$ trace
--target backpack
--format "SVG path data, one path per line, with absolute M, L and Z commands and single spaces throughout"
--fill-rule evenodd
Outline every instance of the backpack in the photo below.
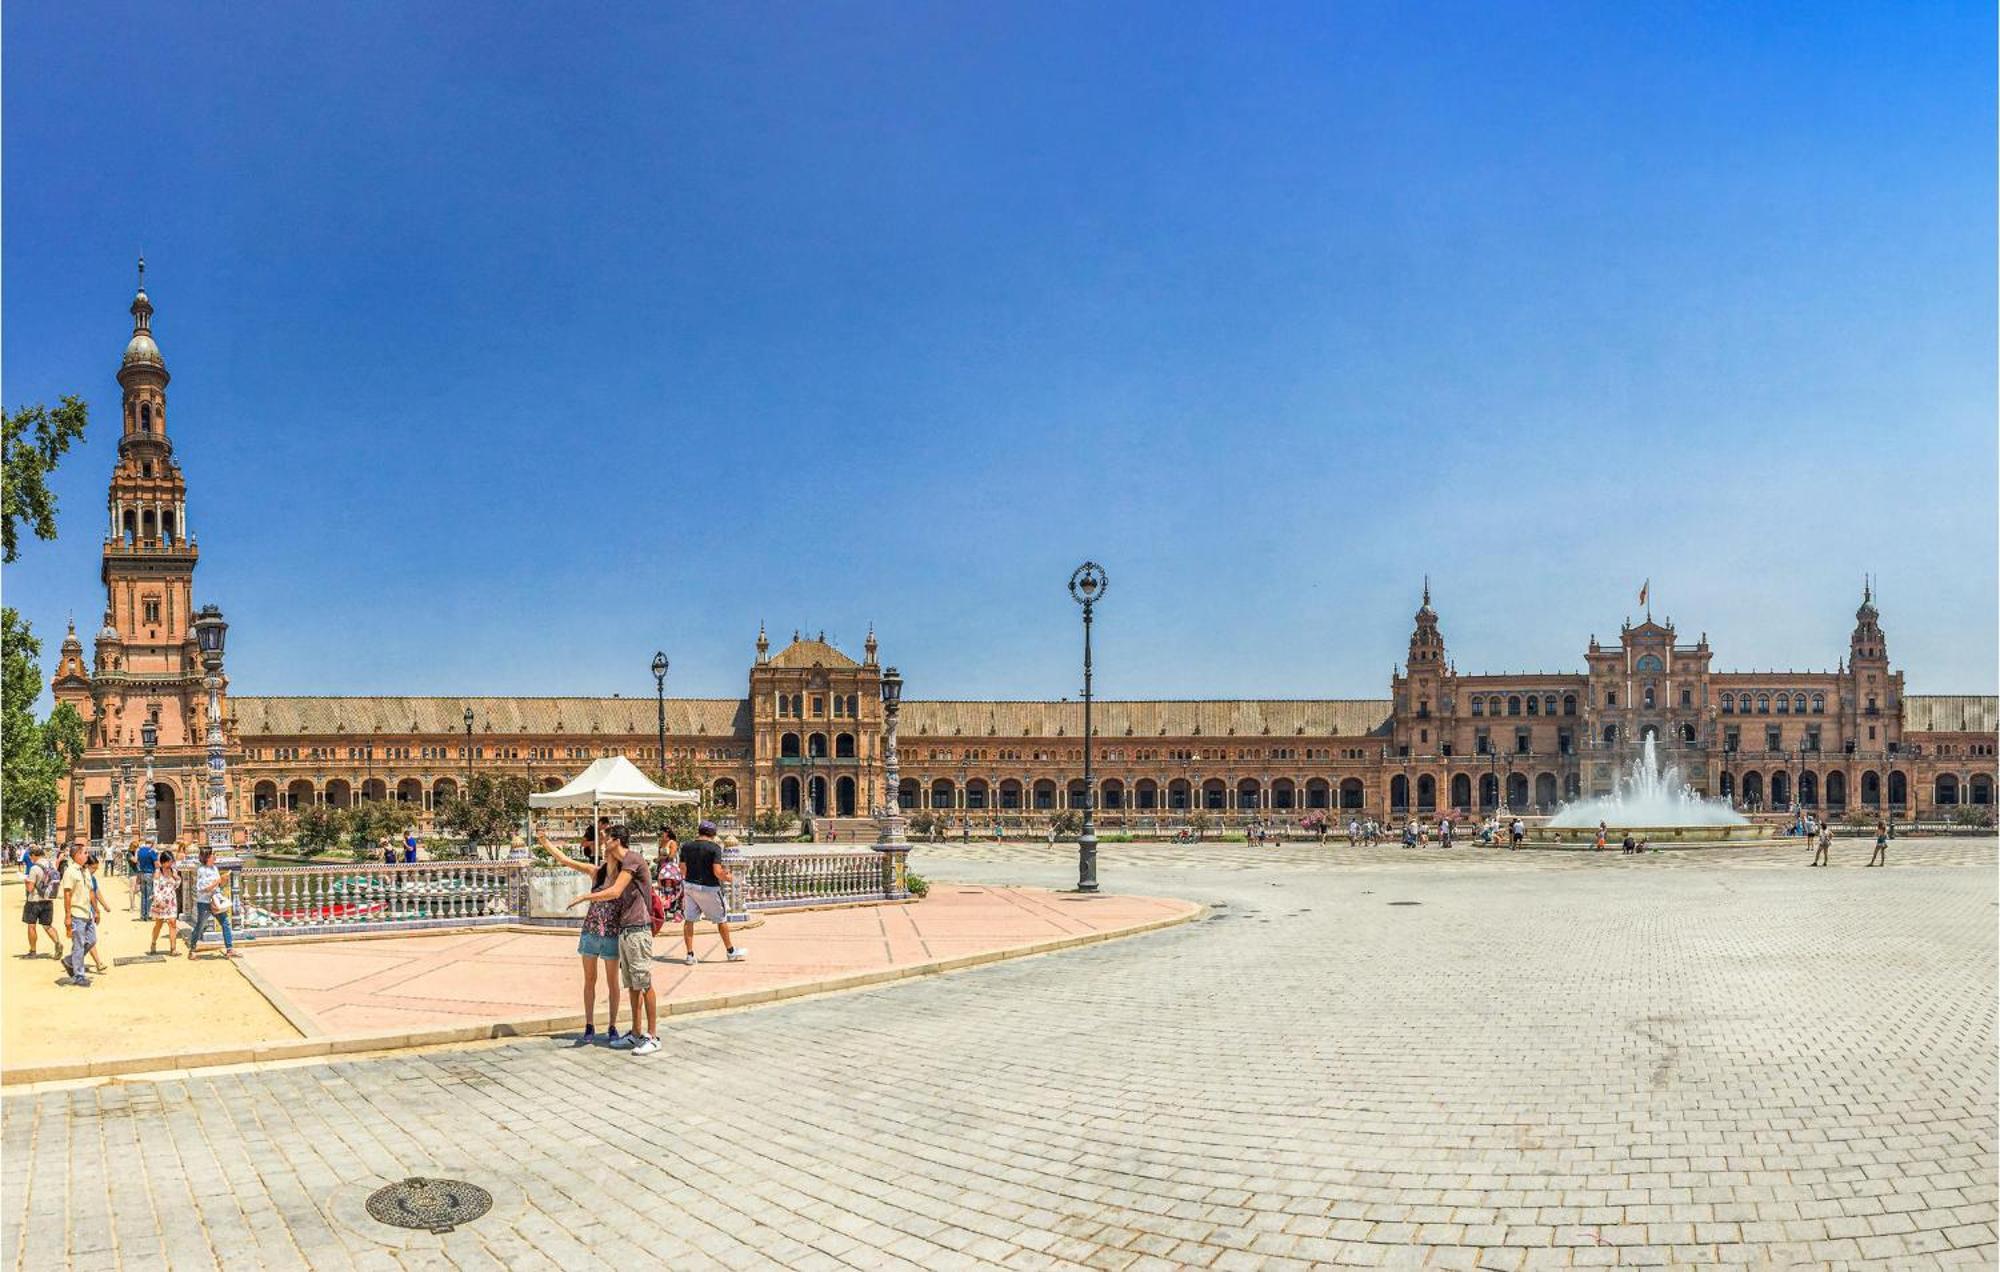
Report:
M 650 907 L 652 935 L 658 936 L 664 927 L 667 914 L 667 907 L 665 898 L 657 888 L 651 888 Z

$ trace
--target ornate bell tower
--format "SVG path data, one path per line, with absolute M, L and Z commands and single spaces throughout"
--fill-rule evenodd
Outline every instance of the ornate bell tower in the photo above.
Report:
M 134 326 L 116 375 L 122 391 L 119 454 L 108 489 L 108 529 L 100 558 L 106 608 L 87 677 L 66 648 L 55 686 L 58 696 L 75 703 L 89 725 L 86 754 L 73 777 L 69 834 L 97 838 L 113 825 L 142 825 L 148 793 L 161 840 L 185 838 L 202 820 L 207 694 L 194 624 L 193 577 L 199 553 L 187 527 L 186 487 L 167 428 L 168 370 L 150 329 L 154 309 L 144 287 L 142 259 L 139 285 L 130 308 Z M 147 723 L 153 724 L 150 791 L 143 785 L 149 762 L 143 740 Z M 138 786 L 135 791 L 111 780 L 128 766 Z M 81 826 L 84 801 L 92 805 L 89 833 Z

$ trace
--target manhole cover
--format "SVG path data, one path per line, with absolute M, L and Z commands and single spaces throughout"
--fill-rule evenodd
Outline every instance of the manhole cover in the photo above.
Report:
M 367 1198 L 366 1209 L 371 1217 L 383 1224 L 438 1233 L 451 1232 L 457 1225 L 471 1222 L 485 1215 L 492 1207 L 492 1194 L 477 1186 L 460 1180 L 413 1177 L 377 1190 Z
M 1386 903 L 1391 906 L 1418 906 L 1422 904 L 1420 901 L 1401 900 Z

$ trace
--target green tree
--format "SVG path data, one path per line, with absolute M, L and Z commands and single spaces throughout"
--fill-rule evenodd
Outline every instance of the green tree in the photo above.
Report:
M 754 816 L 752 823 L 752 828 L 757 837 L 769 839 L 793 834 L 797 819 L 793 814 L 773 809 L 767 809 Z
M 83 435 L 87 422 L 87 406 L 80 398 L 66 395 L 53 412 L 38 404 L 5 414 L 4 443 L 0 445 L 0 458 L 4 458 L 4 485 L 0 485 L 0 502 L 5 514 L 0 520 L 6 564 L 18 559 L 19 533 L 23 526 L 43 540 L 56 538 L 56 499 L 46 480 L 70 445 Z
M 475 847 L 505 842 L 522 823 L 528 808 L 528 784 L 523 777 L 475 774 L 466 793 L 452 799 L 438 819 L 440 828 L 462 837 Z
M 82 719 L 69 704 L 58 705 L 46 721 L 37 721 L 32 708 L 44 685 L 39 661 L 40 643 L 19 613 L 10 607 L 0 611 L 0 788 L 5 788 L 6 828 L 11 833 L 46 834 L 56 809 L 60 782 L 82 754 L 86 733 Z
M 337 846 L 350 829 L 351 821 L 347 810 L 324 804 L 310 804 L 301 809 L 295 819 L 294 840 L 302 856 L 312 858 Z
M 260 850 L 266 850 L 291 841 L 296 828 L 296 819 L 281 805 L 258 813 L 253 820 L 250 829 L 251 843 Z
M 376 857 L 381 839 L 396 839 L 408 818 L 396 805 L 380 801 L 364 800 L 348 810 L 347 842 L 357 861 L 368 861 Z

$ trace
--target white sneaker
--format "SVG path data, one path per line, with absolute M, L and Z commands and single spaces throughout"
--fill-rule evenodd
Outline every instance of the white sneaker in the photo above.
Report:
M 634 1047 L 637 1035 L 629 1031 L 622 1035 L 613 1035 L 607 1044 L 611 1049 L 630 1049 Z
M 650 1055 L 660 1050 L 660 1044 L 657 1038 L 647 1036 L 632 1049 L 632 1053 L 636 1056 L 643 1056 Z
M 747 955 L 739 948 L 727 951 L 726 958 L 728 962 L 736 962 L 743 961 Z
M 698 961 L 697 957 L 694 952 L 688 951 L 685 955 L 683 961 L 685 965 L 692 966 L 696 965 Z

